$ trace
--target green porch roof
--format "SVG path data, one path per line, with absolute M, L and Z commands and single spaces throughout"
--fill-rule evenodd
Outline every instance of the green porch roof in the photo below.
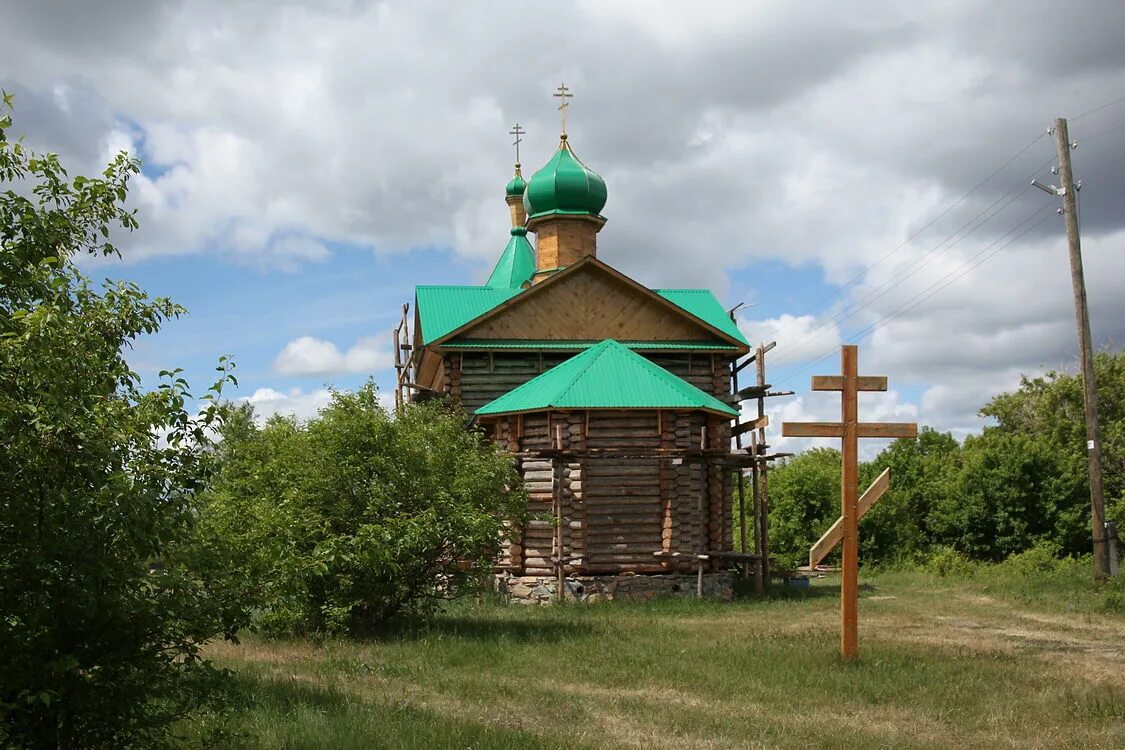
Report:
M 539 350 L 576 351 L 585 350 L 602 342 L 595 340 L 502 339 L 486 339 L 456 338 L 444 343 L 443 347 L 450 349 L 477 350 Z M 735 352 L 738 348 L 733 345 L 711 341 L 619 341 L 624 346 L 633 350 L 701 351 L 710 352 Z
M 476 410 L 476 416 L 489 416 L 555 409 L 670 409 L 701 410 L 736 418 L 738 411 L 639 355 L 614 340 L 605 340 L 483 406 Z
M 518 288 L 505 288 L 481 286 L 417 286 L 416 291 L 416 308 L 419 318 L 423 343 L 428 344 L 489 311 L 522 291 Z

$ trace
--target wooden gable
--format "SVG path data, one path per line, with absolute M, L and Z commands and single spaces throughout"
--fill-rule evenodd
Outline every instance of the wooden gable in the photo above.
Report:
M 587 258 L 442 338 L 566 340 L 685 341 L 718 340 L 744 347 L 741 343 L 597 260 Z

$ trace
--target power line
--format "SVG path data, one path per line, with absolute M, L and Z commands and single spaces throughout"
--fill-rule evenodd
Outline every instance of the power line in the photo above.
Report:
M 914 275 L 936 258 L 954 247 L 979 228 L 997 216 L 1029 189 L 1028 180 L 1038 175 L 1053 159 L 1052 157 L 1038 167 L 1022 182 L 1022 188 L 1014 186 L 996 200 L 901 271 L 870 291 L 866 296 L 848 305 L 831 319 L 823 322 L 813 328 L 794 348 L 821 337 L 833 326 L 850 318 Z M 991 210 L 1007 198 L 1006 202 L 994 211 Z M 962 234 L 961 233 L 974 222 L 978 222 Z M 784 354 L 780 359 L 780 363 L 785 363 Z M 984 215 L 984 220 L 977 221 Z
M 1050 213 L 1046 213 L 1038 221 L 1024 229 L 999 247 L 995 246 L 1050 206 L 1049 200 L 1007 232 L 987 245 L 956 268 L 900 306 L 849 337 L 847 343 L 858 343 L 889 323 L 931 298 L 1023 237 L 1050 217 Z M 812 368 L 832 355 L 837 349 L 833 346 L 817 357 L 786 375 L 787 378 L 794 378 Z M 997 249 L 988 252 L 993 247 Z
M 882 256 L 871 265 L 858 273 L 847 282 L 795 317 L 800 318 L 822 308 L 825 303 L 838 296 L 865 277 L 871 270 L 896 253 L 956 208 L 978 190 L 1030 149 L 1048 134 L 1045 132 L 1040 134 L 1004 162 L 991 173 L 927 223 L 904 240 L 897 246 Z M 779 330 L 778 335 L 791 326 L 791 325 Z
M 1092 114 L 1096 113 L 1121 103 L 1125 102 L 1125 96 L 1114 100 L 1090 110 L 1071 118 L 1070 121 L 1073 122 Z

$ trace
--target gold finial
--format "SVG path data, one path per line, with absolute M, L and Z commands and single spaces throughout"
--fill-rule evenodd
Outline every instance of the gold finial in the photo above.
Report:
M 565 141 L 567 137 L 566 130 L 566 110 L 570 104 L 566 100 L 574 96 L 563 82 L 552 96 L 560 98 L 560 104 L 558 108 L 561 113 L 561 122 L 562 126 L 561 133 L 561 138 Z
M 522 141 L 521 136 L 526 133 L 517 122 L 509 133 L 511 135 L 515 136 L 514 143 L 516 156 L 515 167 L 518 173 L 521 165 L 520 160 L 519 148 Z

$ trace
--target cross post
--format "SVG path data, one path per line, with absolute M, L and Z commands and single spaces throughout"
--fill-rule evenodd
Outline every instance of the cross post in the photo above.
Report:
M 837 391 L 841 393 L 841 422 L 782 423 L 782 435 L 788 437 L 837 437 L 842 439 L 841 501 L 843 547 L 841 569 L 841 656 L 847 662 L 858 657 L 857 615 L 858 611 L 858 438 L 912 438 L 917 436 L 917 423 L 861 423 L 858 419 L 858 392 L 887 391 L 887 378 L 883 376 L 859 376 L 858 371 L 858 347 L 846 344 L 842 349 L 841 376 L 812 376 L 812 389 L 816 391 Z
M 515 137 L 513 144 L 515 147 L 516 160 L 515 162 L 517 169 L 520 165 L 520 143 L 524 140 L 520 137 L 527 132 L 517 122 L 509 133 Z
M 560 99 L 560 104 L 558 108 L 561 113 L 561 133 L 564 140 L 566 136 L 566 111 L 569 106 L 567 99 L 574 96 L 563 82 L 552 96 Z

